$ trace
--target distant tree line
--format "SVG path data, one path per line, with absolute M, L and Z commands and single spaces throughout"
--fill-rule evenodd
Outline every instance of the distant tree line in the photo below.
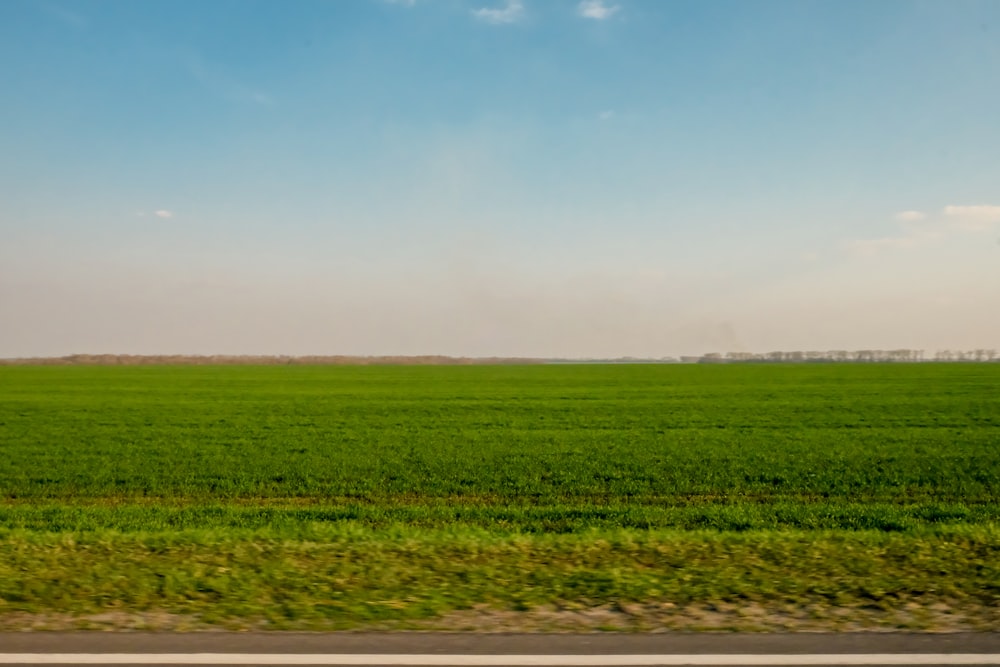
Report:
M 8 359 L 0 359 L 0 365 L 470 365 L 543 363 L 537 359 L 490 357 L 486 358 L 454 357 L 439 355 L 407 356 L 371 356 L 325 355 L 294 356 L 280 355 L 140 355 L 118 354 L 75 354 L 61 357 L 43 357 Z
M 863 350 L 795 351 L 776 351 L 764 353 L 751 353 L 747 352 L 711 353 L 696 358 L 682 357 L 682 361 L 701 363 L 874 363 L 897 362 L 912 363 L 929 361 L 938 362 L 989 362 L 1000 361 L 996 349 L 977 349 L 965 351 L 955 350 L 939 350 L 932 356 L 926 354 L 924 350 L 912 349 L 877 350 L 867 349 Z
M 330 355 L 291 356 L 279 355 L 160 355 L 78 354 L 59 357 L 43 357 L 0 359 L 0 365 L 162 365 L 476 365 L 578 363 L 623 364 L 701 363 L 706 364 L 745 363 L 776 363 L 963 362 L 1000 362 L 996 349 L 977 349 L 965 351 L 942 350 L 928 356 L 923 349 L 882 350 L 778 351 L 763 353 L 736 352 L 707 354 L 694 356 L 651 358 L 629 357 L 589 359 L 569 358 L 452 357 L 440 355 L 408 356 L 364 356 Z

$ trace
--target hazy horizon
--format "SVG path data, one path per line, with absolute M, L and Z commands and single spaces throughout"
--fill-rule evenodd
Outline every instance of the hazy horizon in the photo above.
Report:
M 240 1 L 13 0 L 0 5 L 0 129 L 0 358 L 94 354 L 426 355 L 569 358 L 658 357 L 771 350 L 1000 348 L 1000 5 L 990 0 L 847 2 L 420 0 L 279 3 Z

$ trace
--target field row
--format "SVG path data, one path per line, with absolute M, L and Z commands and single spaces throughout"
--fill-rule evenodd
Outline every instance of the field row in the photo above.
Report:
M 446 499 L 467 504 L 682 505 L 697 502 L 869 502 L 897 504 L 990 504 L 1000 499 L 1000 365 L 933 365 L 871 366 L 593 366 L 355 368 L 328 367 L 108 368 L 0 368 L 0 497 L 10 500 L 161 499 L 229 500 L 306 499 L 336 503 L 384 504 L 401 498 L 410 503 Z
M 30 503 L 21 501 L 0 504 L 0 527 L 27 531 L 83 533 L 101 531 L 124 533 L 149 533 L 208 529 L 237 530 L 279 529 L 289 536 L 344 522 L 379 530 L 402 526 L 430 529 L 467 529 L 488 530 L 499 535 L 585 533 L 594 529 L 675 530 L 709 530 L 739 532 L 769 530 L 828 530 L 914 532 L 939 527 L 1000 525 L 1000 503 L 980 504 L 888 504 L 820 502 L 814 503 L 697 503 L 684 506 L 592 505 L 468 505 L 445 501 L 416 504 L 352 504 L 291 506 L 262 503 L 183 505 L 157 503 L 101 505 Z

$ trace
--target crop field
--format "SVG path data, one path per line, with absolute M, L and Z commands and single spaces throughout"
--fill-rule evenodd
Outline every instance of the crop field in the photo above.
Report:
M 561 629 L 906 627 L 1000 629 L 1000 364 L 406 366 L 0 367 L 0 627 L 536 628 Z

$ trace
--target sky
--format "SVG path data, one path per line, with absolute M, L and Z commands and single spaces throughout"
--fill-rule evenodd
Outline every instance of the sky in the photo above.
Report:
M 638 357 L 781 350 L 1000 348 L 1000 4 L 994 0 L 671 0 L 143 0 L 4 0 L 0 13 L 0 358 L 82 353 Z

